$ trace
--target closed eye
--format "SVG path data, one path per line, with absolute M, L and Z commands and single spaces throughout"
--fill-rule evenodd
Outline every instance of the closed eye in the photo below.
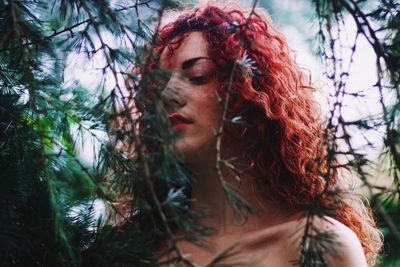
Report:
M 199 85 L 204 84 L 208 81 L 207 80 L 205 76 L 197 76 L 189 78 L 189 81 L 193 83 L 194 84 Z

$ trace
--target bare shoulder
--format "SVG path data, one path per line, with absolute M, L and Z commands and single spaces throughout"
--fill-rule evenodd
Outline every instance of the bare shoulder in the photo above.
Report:
M 279 252 L 286 261 L 292 263 L 297 261 L 301 258 L 300 248 L 304 247 L 311 251 L 316 248 L 321 252 L 328 266 L 357 267 L 362 267 L 367 266 L 366 259 L 360 242 L 356 234 L 349 228 L 340 222 L 332 218 L 328 217 L 319 218 L 315 217 L 307 225 L 307 216 L 284 224 L 285 231 L 279 243 Z M 303 236 L 307 230 L 310 236 L 318 237 L 304 242 Z
M 287 267 L 300 266 L 301 252 L 301 248 L 308 248 L 309 253 L 313 249 L 314 254 L 320 253 L 323 257 L 322 259 L 316 259 L 325 261 L 328 267 L 367 267 L 366 259 L 360 242 L 356 234 L 349 228 L 335 219 L 328 217 L 319 218 L 317 217 L 313 218 L 311 228 L 307 217 L 300 215 L 285 222 L 269 227 L 264 228 L 242 236 L 238 239 L 240 259 L 246 259 L 247 266 L 258 267 L 265 267 L 274 266 Z M 319 233 L 318 239 L 309 240 L 304 242 L 303 236 L 308 229 L 308 234 L 315 237 Z M 304 256 L 307 260 L 311 260 L 312 256 Z M 315 266 L 315 262 L 311 263 L 305 266 Z M 224 239 L 224 243 L 233 244 Z
M 338 266 L 339 262 L 341 266 L 357 266 L 361 267 L 364 266 L 368 266 L 366 260 L 361 244 L 356 234 L 349 228 L 340 222 L 332 218 L 327 217 L 323 219 L 325 220 L 319 219 L 323 222 L 321 224 L 326 227 L 326 229 L 334 234 L 334 242 L 336 242 L 337 246 L 338 257 L 328 257 L 328 262 L 332 266 Z

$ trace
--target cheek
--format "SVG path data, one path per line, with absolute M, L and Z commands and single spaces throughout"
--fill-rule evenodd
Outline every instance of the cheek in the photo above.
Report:
M 215 132 L 215 134 L 219 131 L 223 120 L 223 108 L 219 106 L 211 106 L 213 107 L 209 107 L 210 112 L 207 115 L 209 119 L 210 126 L 212 127 Z
M 219 129 L 220 124 L 222 120 L 223 112 L 223 103 L 218 101 L 218 98 L 214 95 L 205 95 L 202 99 L 202 101 L 198 103 L 197 108 L 198 113 L 198 117 L 202 119 L 200 120 L 206 125 L 213 128 L 218 131 Z

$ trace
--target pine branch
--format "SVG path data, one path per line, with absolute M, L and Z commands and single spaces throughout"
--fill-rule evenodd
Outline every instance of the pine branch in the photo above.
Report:
M 73 30 L 78 27 L 85 24 L 88 24 L 88 26 L 94 23 L 97 23 L 96 20 L 99 17 L 91 17 L 91 18 L 81 21 L 75 24 L 68 27 L 64 27 L 64 29 L 60 30 L 54 30 L 54 32 L 53 33 L 42 38 L 40 40 L 30 41 L 27 42 L 17 46 L 6 48 L 2 48 L 0 49 L 0 53 L 3 52 L 10 51 L 23 48 L 29 46 L 36 45 L 50 41 L 56 37 L 65 33 L 69 33 L 71 37 L 72 35 L 73 37 L 74 33 Z M 149 4 L 155 0 L 146 0 L 148 1 L 141 2 L 135 1 L 137 2 L 133 5 L 116 9 L 116 13 L 124 11 L 131 9 L 135 9 L 137 14 L 138 14 L 138 7 L 143 6 L 143 5 L 149 8 Z M 12 12 L 14 20 L 15 22 L 15 14 L 13 13 Z M 14 32 L 17 32 L 16 28 Z

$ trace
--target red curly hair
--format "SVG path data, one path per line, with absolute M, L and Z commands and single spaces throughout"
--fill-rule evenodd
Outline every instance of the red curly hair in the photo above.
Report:
M 257 9 L 246 11 L 233 4 L 223 5 L 209 4 L 182 12 L 172 22 L 158 28 L 156 43 L 154 49 L 156 59 L 165 48 L 169 49 L 171 55 L 176 48 L 189 33 L 195 31 L 201 31 L 209 44 L 209 57 L 215 61 L 219 71 L 218 78 L 222 84 L 218 91 L 221 96 L 226 96 L 229 90 L 230 95 L 228 120 L 240 115 L 248 123 L 241 125 L 226 123 L 225 131 L 232 136 L 233 140 L 240 140 L 240 149 L 252 170 L 259 174 L 264 190 L 276 200 L 283 201 L 292 207 L 304 210 L 311 206 L 322 207 L 335 206 L 333 217 L 353 230 L 358 236 L 369 264 L 374 265 L 382 244 L 381 237 L 370 211 L 356 194 L 348 193 L 339 199 L 334 198 L 329 193 L 334 188 L 338 188 L 342 178 L 332 165 L 334 161 L 326 151 L 327 139 L 317 106 L 312 95 L 313 87 L 303 71 L 296 63 L 292 57 L 285 38 L 275 27 L 265 11 Z

